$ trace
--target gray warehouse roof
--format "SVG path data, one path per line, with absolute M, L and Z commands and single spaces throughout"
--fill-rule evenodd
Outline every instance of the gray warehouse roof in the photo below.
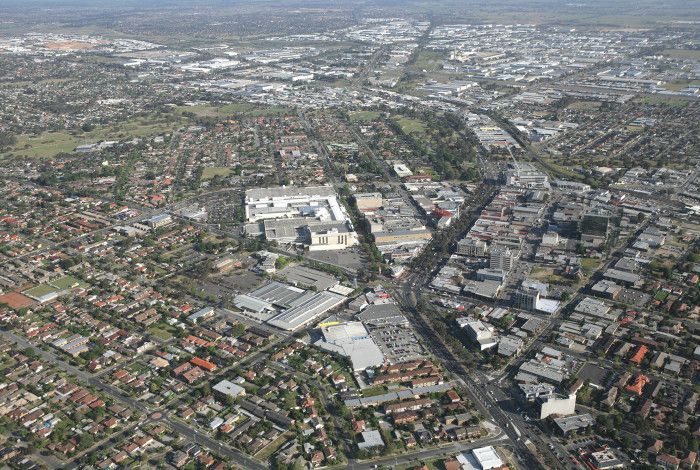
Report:
M 303 296 L 306 292 L 305 290 L 275 281 L 269 283 L 249 293 L 248 296 L 263 300 L 283 308 L 287 308 L 293 306 L 295 302 Z
M 358 314 L 357 318 L 363 322 L 370 324 L 377 325 L 392 324 L 399 325 L 406 324 L 408 321 L 396 304 L 386 303 L 388 304 L 377 304 L 368 306 L 365 310 Z
M 590 414 L 586 413 L 585 414 L 577 415 L 566 417 L 558 418 L 554 419 L 554 421 L 561 431 L 566 434 L 566 433 L 580 429 L 581 429 L 595 425 L 595 420 Z
M 338 284 L 339 282 L 334 276 L 315 269 L 297 265 L 295 266 L 289 266 L 278 272 L 278 275 L 283 276 L 289 283 L 305 286 L 311 286 L 316 287 L 317 290 L 325 290 Z
M 268 323 L 279 328 L 290 331 L 294 331 L 317 319 L 320 316 L 344 302 L 348 298 L 331 292 L 324 291 L 316 294 L 304 302 L 294 307 L 288 309 L 269 320 Z

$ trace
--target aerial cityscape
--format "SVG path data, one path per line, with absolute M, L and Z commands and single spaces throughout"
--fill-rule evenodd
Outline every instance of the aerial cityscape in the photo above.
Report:
M 0 5 L 0 469 L 267 469 L 518 470 L 697 469 L 700 432 L 700 3 L 696 0 L 411 0 L 123 0 L 1 0 Z

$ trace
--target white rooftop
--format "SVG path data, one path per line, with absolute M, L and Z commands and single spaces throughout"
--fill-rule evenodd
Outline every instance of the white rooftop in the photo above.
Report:
M 381 433 L 377 430 L 370 430 L 362 432 L 362 442 L 358 442 L 358 447 L 361 449 L 376 447 L 384 447 L 384 442 L 381 436 Z
M 327 326 L 322 327 L 323 340 L 319 340 L 316 345 L 327 350 L 350 358 L 353 365 L 353 369 L 357 371 L 383 364 L 384 360 L 384 355 L 370 336 L 363 324 L 360 322 L 348 322 L 340 324 Z
M 223 380 L 211 388 L 216 391 L 226 396 L 236 397 L 240 395 L 245 394 L 245 389 L 238 385 L 234 383 L 227 380 Z
M 487 446 L 489 447 L 477 448 L 472 450 L 473 455 L 480 465 L 482 470 L 488 470 L 494 468 L 498 468 L 503 466 L 503 462 L 496 452 L 493 446 Z

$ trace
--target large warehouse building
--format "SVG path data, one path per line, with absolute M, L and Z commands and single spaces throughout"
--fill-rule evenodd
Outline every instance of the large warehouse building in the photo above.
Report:
M 349 358 L 355 371 L 361 371 L 371 367 L 376 367 L 382 365 L 385 359 L 383 354 L 380 349 L 370 336 L 364 325 L 360 322 L 348 322 L 344 323 L 325 326 L 321 327 L 323 338 L 315 343 L 316 346 L 335 353 Z

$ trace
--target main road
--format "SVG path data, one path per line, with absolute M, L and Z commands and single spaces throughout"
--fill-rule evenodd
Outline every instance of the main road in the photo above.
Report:
M 475 370 L 467 370 L 462 360 L 451 349 L 444 340 L 433 328 L 430 320 L 416 306 L 420 303 L 422 290 L 430 281 L 435 272 L 445 260 L 440 258 L 430 258 L 426 265 L 418 267 L 406 277 L 394 292 L 396 300 L 408 314 L 420 335 L 425 339 L 431 352 L 444 364 L 445 368 L 458 378 L 469 393 L 471 399 L 479 411 L 485 416 L 490 416 L 497 425 L 501 427 L 513 446 L 514 454 L 528 469 L 543 468 L 540 458 L 526 443 L 531 438 L 536 441 L 540 440 L 534 435 L 522 435 L 527 432 L 528 424 L 516 413 L 508 413 L 499 406 L 498 396 L 502 395 L 509 398 L 498 386 L 499 380 L 491 380 Z M 618 254 L 631 244 L 634 240 L 649 224 L 651 220 L 646 220 L 633 235 L 619 245 L 618 250 L 599 267 L 588 282 L 582 286 L 562 310 L 566 310 L 579 301 L 596 280 L 595 275 L 611 266 Z M 530 343 L 519 359 L 507 368 L 511 371 L 527 358 L 528 352 L 543 344 L 539 338 L 544 334 L 553 331 L 560 323 L 560 314 L 556 314 L 551 320 L 542 333 Z M 557 466 L 568 467 L 568 462 L 555 461 Z M 425 251 L 432 250 L 432 246 L 428 245 Z M 471 226 L 473 222 L 467 225 L 466 230 Z M 542 449 L 545 453 L 549 453 L 546 449 Z
M 515 457 L 528 469 L 544 468 L 534 453 L 526 444 L 526 439 L 520 426 L 501 409 L 494 395 L 486 392 L 484 378 L 477 375 L 475 371 L 467 370 L 463 362 L 450 348 L 439 334 L 432 328 L 431 323 L 416 306 L 420 301 L 421 291 L 430 281 L 434 273 L 449 255 L 441 257 L 423 257 L 422 266 L 415 262 L 411 273 L 399 284 L 394 292 L 396 300 L 409 317 L 418 333 L 425 341 L 429 351 L 439 359 L 446 369 L 452 373 L 469 393 L 469 398 L 484 417 L 492 419 L 504 433 L 505 441 L 513 447 Z M 472 209 L 461 216 L 469 219 L 464 221 L 463 230 L 454 234 L 455 238 L 451 243 L 463 236 L 471 227 L 477 218 L 481 208 L 489 202 L 494 192 L 487 188 L 471 200 Z M 424 253 L 438 253 L 433 244 L 438 242 L 434 240 L 424 248 Z

